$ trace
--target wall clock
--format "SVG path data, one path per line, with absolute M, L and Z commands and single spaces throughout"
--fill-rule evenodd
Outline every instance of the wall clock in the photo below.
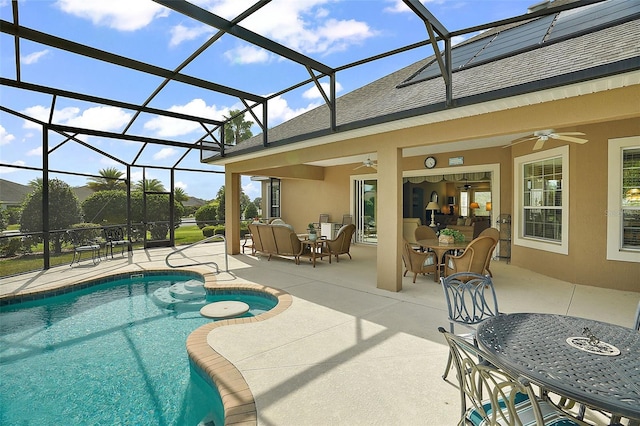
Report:
M 427 169 L 431 169 L 435 167 L 436 165 L 436 161 L 435 157 L 431 156 L 429 156 L 424 160 L 424 164 Z

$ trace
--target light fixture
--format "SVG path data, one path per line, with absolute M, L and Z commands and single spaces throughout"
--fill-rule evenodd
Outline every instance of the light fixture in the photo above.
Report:
M 430 201 L 426 207 L 426 210 L 431 210 L 431 222 L 429 226 L 433 228 L 434 228 L 438 225 L 436 225 L 434 220 L 435 216 L 435 210 L 440 210 L 440 207 L 437 202 L 433 201 Z
M 475 202 L 471 202 L 469 208 L 474 209 L 476 209 L 480 207 L 478 203 L 474 201 Z
M 486 208 L 485 208 L 488 212 L 492 210 L 492 202 L 486 202 Z
M 446 205 L 443 205 L 441 209 L 441 213 L 446 214 L 450 214 L 451 210 L 451 207 Z

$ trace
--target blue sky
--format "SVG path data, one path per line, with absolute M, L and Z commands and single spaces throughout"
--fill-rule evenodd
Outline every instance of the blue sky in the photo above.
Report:
M 339 66 L 422 40 L 427 36 L 424 24 L 399 0 L 275 0 L 243 22 L 242 26 L 332 67 Z M 217 31 L 147 0 L 19 0 L 20 25 L 168 69 L 175 69 Z M 161 79 L 28 41 L 20 43 L 21 81 L 138 104 L 144 102 L 161 83 Z M 310 77 L 304 68 L 227 34 L 183 69 L 182 73 L 259 95 L 270 95 Z M 448 30 L 453 31 L 525 13 L 534 0 L 426 0 L 424 4 Z M 244 109 L 239 99 L 209 91 L 197 90 L 178 83 L 170 83 L 149 103 L 152 107 L 220 120 L 231 109 Z M 38 125 L 0 111 L 0 163 L 33 167 L 42 167 L 42 134 Z M 54 109 L 53 122 L 74 126 L 121 132 L 134 116 L 131 110 L 86 103 L 66 98 L 57 98 Z M 404 54 L 339 73 L 337 77 L 338 97 L 389 73 L 432 54 L 431 48 L 421 48 Z M 97 175 L 100 169 L 115 167 L 124 171 L 121 164 L 72 141 L 59 146 L 49 157 L 50 169 Z M 202 128 L 184 121 L 142 114 L 131 126 L 130 134 L 192 142 L 203 136 Z M 318 90 L 309 85 L 277 97 L 269 103 L 269 125 L 274 126 L 323 103 Z M 0 103 L 5 107 L 47 122 L 52 104 L 51 96 L 25 92 L 1 86 Z M 206 199 L 213 199 L 224 180 L 223 174 L 176 172 L 176 183 L 190 195 Z M 87 136 L 82 136 L 86 143 L 130 163 L 139 152 L 142 144 Z M 142 151 L 138 163 L 172 167 L 184 153 L 184 149 L 154 145 Z M 255 2 L 240 0 L 192 0 L 195 4 L 227 19 L 232 19 Z M 14 41 L 10 35 L 0 34 L 0 76 L 16 79 Z M 41 175 L 37 172 L 0 167 L 0 178 L 25 184 Z M 222 171 L 221 167 L 200 164 L 198 152 L 190 152 L 179 167 Z M 259 184 L 246 177 L 242 182 L 245 193 L 252 199 L 259 196 Z M 0 0 L 0 18 L 13 22 L 11 1 Z M 146 178 L 158 178 L 169 187 L 169 172 L 147 168 Z M 61 178 L 73 186 L 85 185 L 87 177 L 55 174 L 51 176 Z M 65 140 L 62 135 L 50 133 L 50 149 Z M 133 168 L 133 180 L 142 179 L 141 169 Z

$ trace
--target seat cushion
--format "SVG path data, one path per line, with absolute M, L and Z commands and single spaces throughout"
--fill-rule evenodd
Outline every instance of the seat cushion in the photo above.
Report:
M 564 415 L 555 407 L 551 404 L 542 400 L 538 400 L 545 426 L 578 426 L 579 424 L 569 417 Z M 515 406 L 523 426 L 536 426 L 536 421 L 532 405 L 527 395 L 518 392 L 515 398 Z M 466 417 L 473 425 L 480 426 L 488 426 L 491 424 L 484 420 L 480 412 L 474 408 L 467 411 Z M 491 416 L 492 408 L 490 403 L 484 403 L 483 408 L 489 417 Z M 500 399 L 500 406 L 505 407 L 504 402 Z M 505 415 L 508 416 L 508 414 L 505 410 Z

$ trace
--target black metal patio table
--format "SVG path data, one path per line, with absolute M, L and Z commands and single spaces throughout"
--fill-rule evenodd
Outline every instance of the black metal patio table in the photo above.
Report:
M 480 347 L 497 358 L 500 367 L 512 372 L 516 372 L 549 391 L 612 414 L 640 421 L 640 331 L 594 320 L 560 315 L 532 313 L 515 313 L 492 317 L 480 324 L 477 330 L 477 340 Z

